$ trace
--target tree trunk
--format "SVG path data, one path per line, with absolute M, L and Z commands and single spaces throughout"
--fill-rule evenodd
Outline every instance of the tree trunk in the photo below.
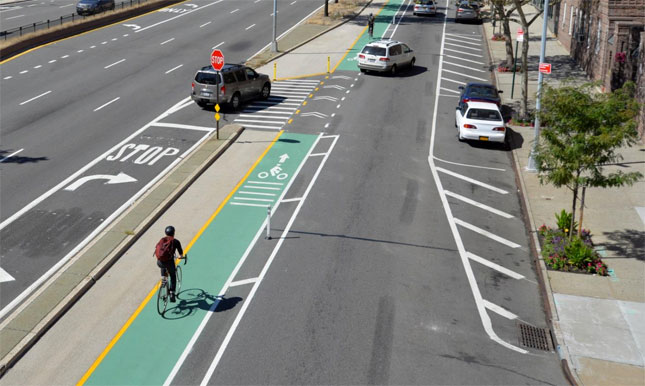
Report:
M 519 0 L 513 0 L 517 11 L 520 17 L 521 25 L 524 32 L 522 48 L 522 57 L 521 66 L 523 74 L 522 81 L 522 96 L 520 108 L 520 116 L 522 120 L 528 119 L 528 60 L 529 38 L 529 24 L 526 19 L 522 6 L 522 2 Z
M 581 237 L 582 231 L 583 217 L 585 200 L 586 186 L 582 186 L 582 190 L 580 202 L 580 215 L 578 227 L 578 236 Z
M 578 179 L 580 172 L 577 172 L 574 186 L 573 191 L 573 199 L 571 217 L 571 221 L 568 234 L 569 240 L 571 240 L 572 239 L 574 223 L 575 221 L 575 214 L 577 199 L 578 195 L 579 185 Z
M 505 38 L 506 56 L 506 65 L 508 68 L 512 68 L 514 63 L 514 59 L 513 46 L 512 44 L 513 40 L 511 34 L 510 26 L 508 18 L 504 18 L 502 21 L 502 25 L 504 33 Z

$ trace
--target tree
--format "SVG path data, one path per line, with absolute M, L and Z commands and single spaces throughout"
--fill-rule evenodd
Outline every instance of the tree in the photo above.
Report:
M 573 194 L 571 223 L 569 237 L 573 234 L 575 213 L 579 189 L 585 191 L 587 187 L 617 187 L 633 184 L 644 176 L 639 172 L 605 171 L 604 166 L 618 162 L 623 159 L 616 149 L 635 144 L 638 138 L 635 118 L 639 112 L 639 107 L 634 98 L 636 88 L 633 82 L 627 82 L 622 88 L 608 94 L 596 92 L 597 83 L 588 83 L 578 86 L 565 85 L 556 89 L 544 84 L 539 118 L 543 125 L 535 155 L 540 183 L 550 183 L 557 187 L 567 186 Z M 581 203 L 581 215 L 578 228 L 581 233 L 584 202 L 584 194 Z
M 491 8 L 493 12 L 493 17 L 498 17 L 505 37 L 506 59 L 506 67 L 510 68 L 513 67 L 514 56 L 513 52 L 512 39 L 510 27 L 510 18 L 516 7 L 512 7 L 508 10 L 505 9 L 505 7 L 509 2 L 511 0 L 491 0 Z

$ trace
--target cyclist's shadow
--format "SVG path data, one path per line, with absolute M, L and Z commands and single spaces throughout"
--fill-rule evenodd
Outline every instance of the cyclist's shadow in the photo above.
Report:
M 215 305 L 214 312 L 222 312 L 233 308 L 243 299 L 239 297 L 225 298 L 227 297 L 216 295 L 212 295 L 201 289 L 195 288 L 180 291 L 176 297 L 176 303 L 170 303 L 171 307 L 167 309 L 163 315 L 164 318 L 174 320 L 184 318 L 192 315 L 200 309 L 208 312 Z

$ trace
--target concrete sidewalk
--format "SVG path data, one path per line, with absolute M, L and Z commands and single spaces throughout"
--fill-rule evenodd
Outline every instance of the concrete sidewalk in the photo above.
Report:
M 594 188 L 587 191 L 583 227 L 592 230 L 594 244 L 610 269 L 610 277 L 605 277 L 546 270 L 543 260 L 539 263 L 546 286 L 554 330 L 561 357 L 567 360 L 574 376 L 579 383 L 587 385 L 645 385 L 645 333 L 642 328 L 645 324 L 645 182 L 639 182 L 633 186 L 611 189 Z M 539 252 L 539 245 L 535 231 L 543 224 L 555 226 L 555 213 L 565 209 L 570 211 L 572 195 L 568 189 L 559 189 L 539 183 L 537 175 L 526 170 L 530 150 L 535 136 L 533 127 L 511 126 L 515 133 L 513 153 L 526 205 L 535 247 Z M 567 51 L 549 31 L 546 46 L 546 62 L 553 64 L 552 74 L 544 76 L 544 80 L 554 86 L 566 79 L 578 84 L 587 81 L 585 73 L 577 67 Z M 530 37 L 529 56 L 529 108 L 534 110 L 543 19 L 539 17 L 530 27 L 526 38 Z M 498 88 L 503 91 L 504 104 L 518 108 L 521 95 L 521 73 L 516 74 L 514 94 L 511 99 L 512 73 L 501 73 L 494 70 Z M 625 162 L 614 167 L 627 172 L 637 170 L 645 175 L 645 146 L 641 143 L 631 148 L 620 149 Z M 484 30 L 494 68 L 506 58 L 505 41 L 492 41 L 493 29 L 491 22 L 484 22 Z M 528 20 L 538 12 L 532 5 L 527 5 L 523 8 Z M 511 31 L 516 31 L 521 26 L 511 22 Z

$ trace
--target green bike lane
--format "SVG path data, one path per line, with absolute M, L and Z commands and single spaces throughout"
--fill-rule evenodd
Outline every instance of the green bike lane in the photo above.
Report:
M 405 4 L 406 0 L 389 0 L 380 8 L 378 12 L 374 14 L 375 20 L 373 38 L 370 38 L 368 32 L 367 27 L 354 43 L 342 60 L 338 64 L 334 70 L 359 71 L 357 64 L 356 57 L 365 45 L 371 41 L 383 38 L 393 20 L 393 18 L 399 10 L 405 10 L 406 6 Z M 391 28 L 389 32 L 391 35 Z
M 78 384 L 99 385 L 124 385 L 163 384 L 201 323 L 216 301 L 240 261 L 262 227 L 267 217 L 267 206 L 275 207 L 286 191 L 318 139 L 317 135 L 284 133 L 271 144 L 259 161 L 224 201 L 218 210 L 186 249 L 190 256 L 188 264 L 183 265 L 183 284 L 176 303 L 170 303 L 164 317 L 158 314 L 156 306 L 156 292 L 150 292 L 139 308 L 99 357 Z M 215 208 L 203 208 L 210 211 Z

